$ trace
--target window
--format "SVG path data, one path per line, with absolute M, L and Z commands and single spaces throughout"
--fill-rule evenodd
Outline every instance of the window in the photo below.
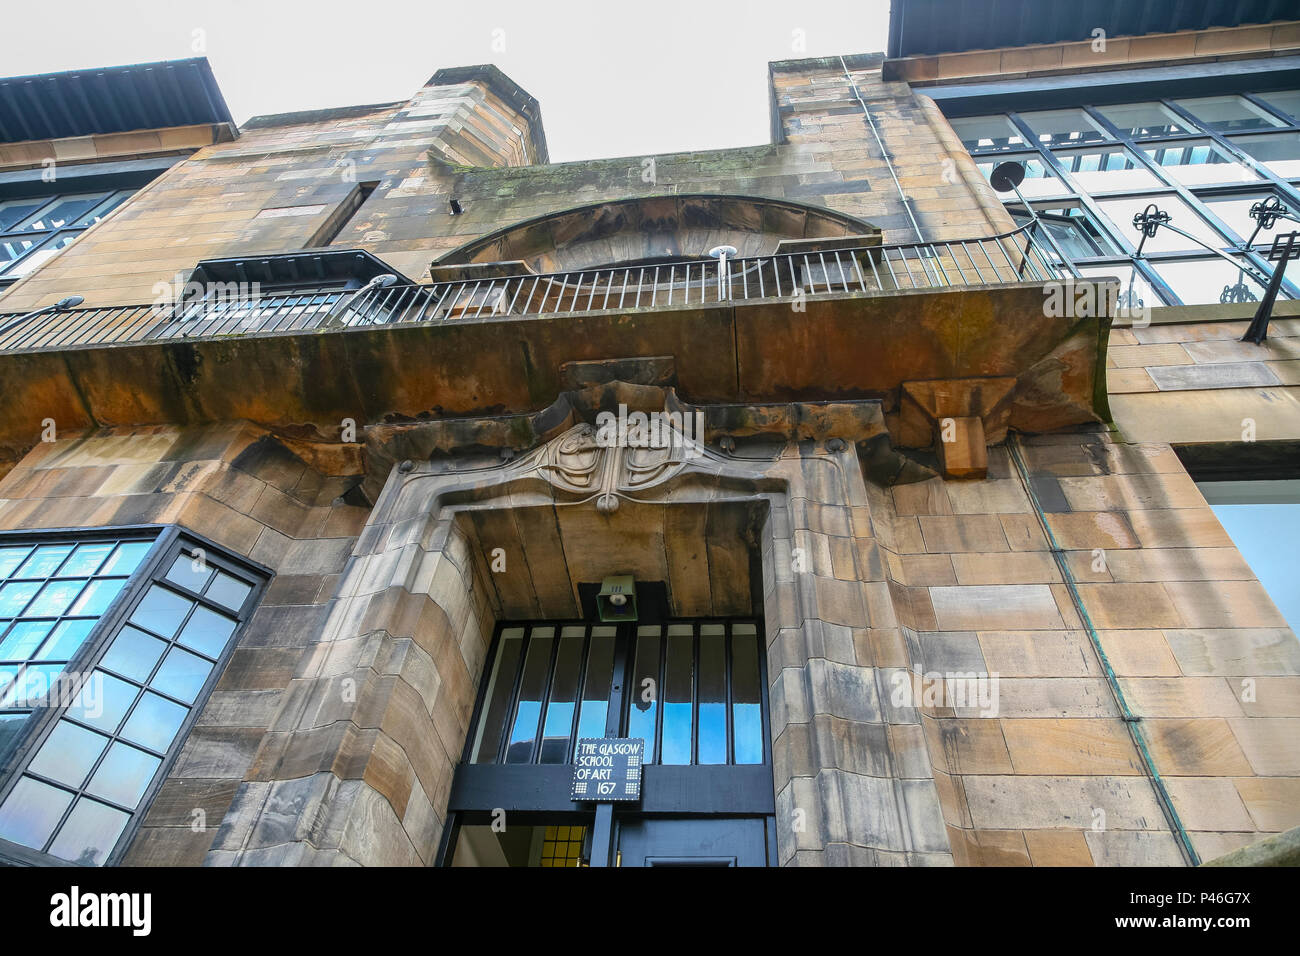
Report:
M 752 621 L 702 621 L 636 625 L 628 632 L 626 704 L 618 720 L 628 736 L 646 739 L 644 762 L 675 765 L 763 764 L 764 752 L 761 659 L 757 624 Z M 500 630 L 470 754 L 471 763 L 569 764 L 577 738 L 605 736 L 621 628 L 613 624 L 545 624 L 505 626 Z
M 134 190 L 118 190 L 0 200 L 0 288 L 32 271 L 128 199 Z
M 1134 216 L 1142 213 L 1152 202 L 1171 216 L 1170 223 L 1187 232 L 1213 247 L 1224 247 L 1228 242 L 1194 212 L 1184 201 L 1172 194 L 1147 195 L 1100 199 L 1096 204 L 1122 236 L 1133 246 L 1137 246 L 1142 237 L 1138 229 L 1132 225 Z M 1148 238 L 1143 246 L 1144 252 L 1159 252 L 1204 249 L 1193 241 L 1170 229 L 1160 228 L 1154 237 Z
M 1205 196 L 1203 200 L 1210 212 L 1224 222 L 1235 234 L 1241 243 L 1246 242 L 1255 232 L 1259 222 L 1250 216 L 1251 207 L 1268 199 L 1271 193 L 1232 193 L 1231 194 Z M 1274 235 L 1292 231 L 1300 226 L 1292 220 L 1278 218 L 1270 227 L 1259 229 L 1255 239 L 1255 246 L 1271 246 Z
M 1017 149 L 1023 149 L 1027 144 L 1019 131 L 1006 116 L 975 117 L 952 119 L 951 124 L 965 146 L 971 153 Z
M 1126 310 L 1139 310 L 1159 306 L 1163 304 L 1160 298 L 1141 272 L 1128 262 L 1121 261 L 1099 265 L 1079 265 L 1079 273 L 1086 278 L 1097 278 L 1114 277 L 1120 280 L 1117 305 Z
M 1012 156 L 993 160 L 980 161 L 977 165 L 982 175 L 988 179 L 993 169 L 1003 161 L 1017 161 L 1022 163 L 1026 171 L 1025 177 L 1019 188 L 1022 195 L 1030 199 L 1042 197 L 1062 196 L 1070 192 L 1069 188 L 1047 168 L 1046 164 L 1037 158 L 1022 156 Z
M 1300 133 L 1282 133 L 1273 135 L 1233 138 L 1232 143 L 1278 176 L 1286 178 L 1300 178 Z
M 151 538 L 107 538 L 100 540 L 38 540 L 25 543 L 0 544 L 0 758 L 27 722 L 35 702 L 43 699 L 152 546 Z
M 1300 589 L 1297 585 L 1300 567 L 1294 543 L 1300 535 L 1300 479 L 1285 480 L 1203 481 L 1198 486 L 1206 500 L 1258 579 L 1279 609 L 1290 628 L 1300 636 Z
M 1298 227 L 1291 219 L 1281 218 L 1249 242 L 1258 222 L 1249 215 L 1253 205 L 1272 199 L 1300 217 L 1300 91 L 1162 99 L 955 118 L 950 121 L 986 178 L 1001 161 L 1021 162 L 1027 170 L 1019 192 L 1030 201 L 1044 230 L 1082 276 L 1118 276 L 1133 307 L 1252 302 L 1261 295 L 1259 280 L 1274 268 L 1264 257 L 1273 237 Z M 1154 204 L 1171 219 L 1142 244 L 1132 218 Z M 1010 190 L 1001 199 L 1020 224 L 1029 218 L 1019 198 Z M 1283 298 L 1300 298 L 1300 280 L 1287 275 L 1280 286 Z M 1232 258 L 1211 258 L 1212 250 Z
M 1064 253 L 1072 259 L 1079 259 L 1113 253 L 1117 250 L 1089 214 L 1078 205 L 1053 208 L 1041 208 L 1035 205 L 1035 210 L 1040 221 Z M 1021 209 L 1012 207 L 1010 211 L 1018 225 L 1031 222 L 1029 214 Z
M 1166 175 L 1182 185 L 1193 186 L 1243 182 L 1258 182 L 1258 176 L 1244 166 L 1233 159 L 1221 148 L 1206 140 L 1184 140 L 1176 143 L 1158 144 L 1144 147 L 1143 152 L 1153 165 L 1159 166 Z
M 1077 145 L 1103 141 L 1109 138 L 1100 125 L 1080 109 L 1021 113 L 1021 118 L 1031 129 L 1040 143 L 1053 147 Z
M 1293 124 L 1300 120 L 1300 91 L 1288 91 L 1262 94 L 1258 97 L 1275 110 L 1281 112 L 1288 121 Z
M 1154 263 L 1154 269 L 1185 304 L 1230 303 L 1257 302 L 1263 294 L 1263 287 L 1243 268 L 1236 268 L 1229 262 L 1221 258 L 1200 258 L 1183 260 L 1167 260 Z
M 1103 107 L 1098 108 L 1098 112 L 1119 130 L 1121 134 L 1137 139 L 1158 136 L 1165 136 L 1187 132 L 1175 114 L 1162 104 L 1153 102 Z
M 81 865 L 115 863 L 221 671 L 239 629 L 250 614 L 264 577 L 257 571 L 171 529 L 158 536 L 120 539 L 97 536 L 7 544 L 0 553 L 13 567 L 4 587 L 11 594 L 5 653 L 16 673 L 5 701 L 19 760 L 0 790 L 0 840 Z M 39 681 L 24 677 L 41 668 Z
M 1123 146 L 1109 146 L 1088 150 L 1064 152 L 1057 155 L 1057 160 L 1080 188 L 1089 193 L 1118 190 L 1128 190 L 1158 187 L 1161 182 Z
M 1283 125 L 1281 121 L 1271 116 L 1259 107 L 1240 96 L 1224 96 L 1174 100 L 1176 104 L 1191 113 L 1206 128 L 1221 132 L 1230 132 L 1269 128 Z

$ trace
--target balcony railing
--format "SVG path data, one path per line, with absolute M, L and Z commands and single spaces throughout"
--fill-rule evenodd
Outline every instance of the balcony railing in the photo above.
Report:
M 989 238 L 860 247 L 721 260 L 696 260 L 547 274 L 535 274 L 345 291 L 280 291 L 236 298 L 215 294 L 182 303 L 71 309 L 20 320 L 21 313 L 0 314 L 0 351 L 23 351 L 137 342 L 259 335 L 386 325 L 435 323 L 565 315 L 574 313 L 705 306 L 728 302 L 774 300 L 1059 280 L 1070 274 L 1070 267 L 1034 234 L 1033 222 L 1011 232 Z

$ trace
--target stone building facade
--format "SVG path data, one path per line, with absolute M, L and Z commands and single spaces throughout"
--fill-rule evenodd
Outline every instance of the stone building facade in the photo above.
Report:
M 1300 116 L 1266 108 L 1271 90 L 1297 100 L 1300 23 L 1219 25 L 1112 39 L 1108 53 L 1076 38 L 1001 36 L 1004 50 L 973 50 L 959 28 L 934 52 L 899 23 L 889 53 L 771 63 L 772 143 L 740 149 L 550 164 L 538 102 L 491 65 L 440 70 L 406 102 L 255 118 L 237 130 L 218 109 L 199 127 L 118 130 L 102 111 L 73 131 L 0 128 L 0 231 L 22 228 L 4 209 L 61 194 L 39 177 L 48 157 L 71 176 L 151 178 L 0 293 L 0 676 L 0 859 L 20 865 L 635 865 L 696 860 L 746 865 L 1191 865 L 1252 844 L 1300 823 L 1300 645 L 1256 567 L 1207 502 L 1206 480 L 1293 482 L 1300 431 L 1300 317 L 1285 285 L 1263 345 L 1240 341 L 1259 300 L 1201 303 L 1162 282 L 1163 259 L 1098 273 L 996 190 L 972 115 L 1130 102 L 1126 84 L 1166 82 L 1161 99 L 1202 95 L 1208 72 L 1293 139 Z M 647 736 L 642 800 L 618 807 L 569 796 L 571 747 L 578 736 Z M 30 677 L 96 677 L 103 713 L 18 693 Z M 595 591 L 613 574 L 634 577 L 639 620 L 604 627 Z M 1284 158 L 1228 156 L 1287 197 Z M 113 576 L 118 550 L 142 541 L 136 570 Z M 639 414 L 671 423 L 649 440 L 625 424 Z M 86 597 L 102 578 L 118 590 L 99 607 Z M 647 697 L 638 655 L 654 647 L 653 677 Z M 1236 253 L 1253 270 L 1269 268 L 1249 244 Z M 65 73 L 41 95 L 73 96 Z M 54 637 L 85 631 L 61 659 Z M 1154 280 L 1138 308 L 1133 276 Z

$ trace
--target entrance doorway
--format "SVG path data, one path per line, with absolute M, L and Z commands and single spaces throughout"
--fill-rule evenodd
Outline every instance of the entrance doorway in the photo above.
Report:
M 465 750 L 453 782 L 441 860 L 444 865 L 772 866 L 776 856 L 766 670 L 761 618 L 671 619 L 643 613 L 638 622 L 544 621 L 498 625 Z M 594 737 L 624 737 L 644 740 L 640 800 L 616 803 L 585 802 L 571 799 L 572 761 L 577 740 Z M 639 594 L 639 607 L 654 608 L 653 594 Z

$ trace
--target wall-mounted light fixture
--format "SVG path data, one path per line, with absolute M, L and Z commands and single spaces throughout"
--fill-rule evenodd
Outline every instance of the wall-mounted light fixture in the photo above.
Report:
M 605 577 L 602 581 L 600 590 L 597 596 L 597 606 L 599 618 L 602 623 L 623 622 L 635 622 L 637 618 L 635 583 L 632 575 L 617 575 Z
M 61 299 L 52 305 L 33 311 L 17 317 L 0 328 L 0 335 L 18 325 L 46 314 L 62 311 L 80 306 L 85 300 L 82 296 L 74 294 Z

